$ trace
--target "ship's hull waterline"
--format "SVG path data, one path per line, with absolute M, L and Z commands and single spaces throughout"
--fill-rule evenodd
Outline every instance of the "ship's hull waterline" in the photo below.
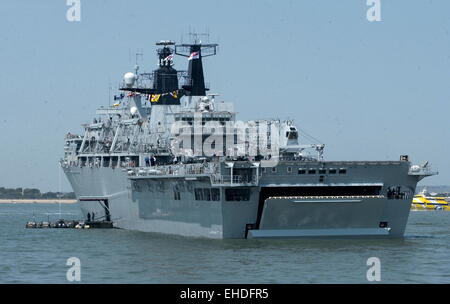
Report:
M 260 170 L 258 183 L 241 185 L 214 184 L 209 176 L 160 175 L 130 176 L 129 168 L 93 167 L 65 167 L 64 171 L 76 194 L 84 215 L 94 216 L 97 220 L 105 219 L 108 213 L 115 227 L 132 230 L 180 235 L 193 237 L 220 238 L 394 238 L 403 237 L 409 214 L 412 200 L 418 178 L 409 174 L 409 162 L 340 162 L 282 163 L 274 169 Z M 315 167 L 319 173 L 326 167 L 345 167 L 345 174 L 332 174 L 328 171 L 323 175 L 303 173 L 301 167 L 308 168 Z M 390 189 L 401 189 L 401 193 L 392 194 Z

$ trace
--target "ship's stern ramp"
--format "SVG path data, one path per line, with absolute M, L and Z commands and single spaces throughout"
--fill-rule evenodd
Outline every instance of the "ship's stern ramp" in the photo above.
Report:
M 247 238 L 321 238 L 346 238 L 357 237 L 361 238 L 386 237 L 391 236 L 391 230 L 386 213 L 388 201 L 384 195 L 354 195 L 350 196 L 276 196 L 265 199 L 259 215 L 259 221 L 254 228 L 247 231 Z

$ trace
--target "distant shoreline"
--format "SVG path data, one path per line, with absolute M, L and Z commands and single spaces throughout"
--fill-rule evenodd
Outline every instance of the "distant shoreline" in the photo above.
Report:
M 57 203 L 66 204 L 72 204 L 77 203 L 77 200 L 73 199 L 0 199 L 0 204 L 5 204 L 9 203 L 9 204 L 13 203 L 30 204 L 34 203 L 47 204 L 59 204 Z

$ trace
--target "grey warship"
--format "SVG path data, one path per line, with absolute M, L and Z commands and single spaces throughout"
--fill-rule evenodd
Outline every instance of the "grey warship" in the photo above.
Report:
M 209 90 L 204 78 L 203 58 L 216 55 L 217 44 L 204 44 L 197 40 L 187 44 L 177 44 L 171 41 L 156 42 L 159 61 L 157 69 L 150 73 L 140 72 L 137 64 L 133 72 L 125 73 L 113 106 L 99 107 L 92 122 L 83 125 L 84 135 L 67 134 L 61 166 L 76 195 L 84 217 L 110 222 L 117 228 L 195 237 L 220 238 L 393 238 L 403 237 L 417 183 L 424 177 L 435 174 L 427 165 L 412 165 L 407 155 L 403 155 L 396 161 L 325 161 L 323 157 L 324 145 L 305 143 L 293 121 L 273 119 L 238 122 L 233 103 L 220 101 L 218 94 L 208 94 Z M 176 71 L 173 60 L 175 55 L 188 59 L 188 71 Z

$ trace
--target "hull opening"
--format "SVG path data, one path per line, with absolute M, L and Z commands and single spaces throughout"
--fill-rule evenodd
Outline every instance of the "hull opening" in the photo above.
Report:
M 312 196 L 371 196 L 379 195 L 381 191 L 382 186 L 313 186 L 311 187 L 262 187 L 260 193 L 258 205 L 258 209 L 257 220 L 255 224 L 255 229 L 259 229 L 266 199 L 273 197 L 289 197 Z

